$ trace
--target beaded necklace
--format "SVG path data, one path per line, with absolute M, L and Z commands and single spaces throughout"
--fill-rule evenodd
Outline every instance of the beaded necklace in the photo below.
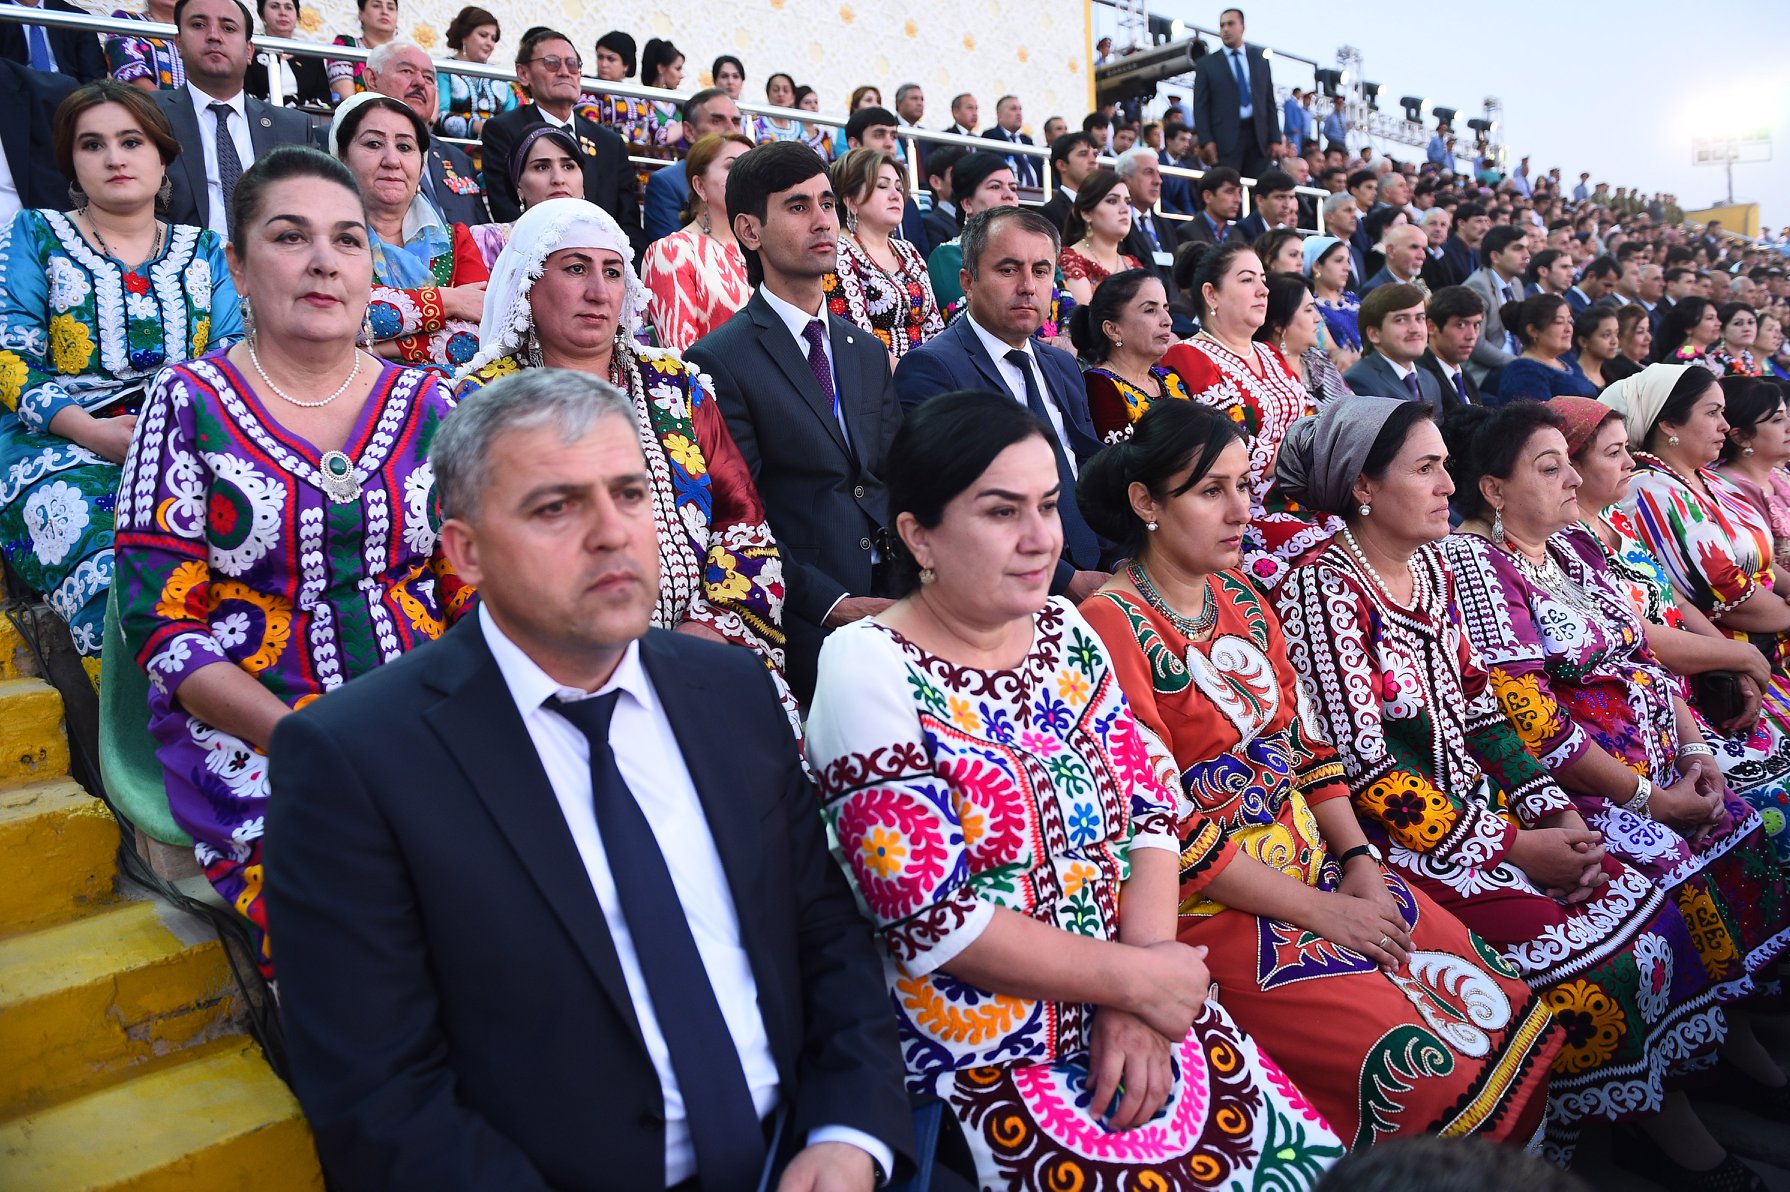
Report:
M 1189 618 L 1172 608 L 1157 590 L 1140 564 L 1135 561 L 1127 561 L 1125 575 L 1149 605 L 1168 620 L 1178 632 L 1191 641 L 1205 640 L 1216 625 L 1218 608 L 1216 600 L 1212 598 L 1209 588 L 1209 577 L 1202 588 L 1205 599 L 1198 617 Z

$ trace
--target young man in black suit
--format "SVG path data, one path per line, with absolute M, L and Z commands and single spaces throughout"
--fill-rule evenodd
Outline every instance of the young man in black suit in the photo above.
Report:
M 878 612 L 891 602 L 891 538 L 882 468 L 902 417 L 892 381 L 888 353 L 875 337 L 826 311 L 822 281 L 835 265 L 840 220 L 823 161 L 799 141 L 759 145 L 734 161 L 727 182 L 727 206 L 755 293 L 742 310 L 690 348 L 685 357 L 714 381 L 717 400 L 761 495 L 785 564 L 787 676 L 793 691 L 804 703 L 812 694 L 820 645 L 828 630 Z
M 1429 337 L 1428 348 L 1419 362 L 1421 368 L 1431 373 L 1439 383 L 1444 403 L 1481 404 L 1480 389 L 1465 368 L 1480 337 L 1486 305 L 1475 291 L 1463 285 L 1450 285 L 1435 290 L 1426 307 Z
M 581 61 L 570 38 L 555 30 L 537 26 L 525 32 L 516 54 L 517 77 L 534 101 L 494 117 L 485 123 L 482 135 L 487 201 L 495 221 L 511 222 L 521 215 L 521 201 L 508 172 L 513 149 L 530 127 L 549 122 L 569 129 L 580 146 L 586 198 L 611 214 L 627 234 L 639 257 L 647 246 L 636 193 L 636 176 L 621 138 L 612 130 L 578 115 L 574 109 L 581 93 Z
M 282 720 L 272 735 L 266 890 L 295 1089 L 333 1186 L 343 1189 L 638 1189 L 692 1186 L 736 1192 L 786 1185 L 867 1191 L 911 1164 L 912 1136 L 897 1037 L 872 936 L 828 850 L 818 804 L 768 675 L 752 653 L 648 626 L 659 588 L 651 487 L 627 397 L 585 373 L 532 368 L 491 385 L 445 420 L 431 445 L 447 558 L 480 592 L 479 606 L 443 637 Z

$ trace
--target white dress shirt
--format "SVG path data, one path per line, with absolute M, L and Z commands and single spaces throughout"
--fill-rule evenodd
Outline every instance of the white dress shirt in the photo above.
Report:
M 1019 368 L 1005 357 L 1012 348 L 984 329 L 966 312 L 965 317 L 970 327 L 992 359 L 1009 392 L 1020 404 L 1028 408 L 1024 376 Z M 1072 474 L 1078 474 L 1078 463 L 1069 448 L 1062 413 L 1050 387 L 1046 382 L 1033 349 L 1032 340 L 1028 337 L 1020 350 L 1024 352 L 1054 434 Z
M 225 103 L 233 110 L 228 125 L 241 168 L 245 173 L 255 159 L 246 112 L 246 96 L 241 90 L 228 100 L 217 100 L 189 82 L 185 85 L 195 110 L 203 150 L 207 185 L 209 218 L 206 225 L 225 241 L 229 240 L 228 207 L 222 189 L 216 134 L 216 116 L 208 107 L 213 103 Z
M 821 348 L 827 359 L 829 374 L 833 377 L 836 391 L 838 387 L 838 376 L 830 341 L 830 329 L 824 296 L 816 312 L 806 312 L 776 294 L 767 286 L 760 285 L 759 291 L 773 310 L 789 329 L 805 359 L 809 357 L 811 345 L 805 335 L 806 325 L 818 319 L 827 331 L 821 338 Z M 845 427 L 842 402 L 839 412 L 841 429 L 850 443 L 850 436 Z
M 640 967 L 636 945 L 623 914 L 595 816 L 588 738 L 567 719 L 543 706 L 551 698 L 576 700 L 620 690 L 609 734 L 617 766 L 648 821 L 662 853 L 723 1016 L 736 1045 L 747 1082 L 761 1120 L 780 1104 L 779 1077 L 759 1006 L 755 977 L 741 937 L 737 910 L 708 822 L 669 721 L 639 658 L 639 641 L 631 643 L 610 679 L 595 694 L 563 686 L 546 673 L 499 628 L 485 605 L 479 607 L 479 626 L 537 752 L 607 922 L 643 1040 L 663 1088 L 667 1187 L 696 1175 L 695 1152 L 676 1073 Z M 893 1170 L 893 1152 L 884 1142 L 849 1127 L 827 1126 L 811 1131 L 806 1142 L 844 1141 L 871 1153 L 886 1174 Z

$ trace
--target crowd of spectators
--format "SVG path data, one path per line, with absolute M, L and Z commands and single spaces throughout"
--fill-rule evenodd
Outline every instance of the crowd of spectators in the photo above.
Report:
M 511 84 L 452 74 L 398 33 L 398 0 L 362 0 L 353 62 L 259 52 L 240 0 L 155 0 L 173 40 L 0 26 L 0 81 L 19 95 L 0 178 L 0 535 L 9 577 L 58 613 L 96 683 L 146 676 L 147 717 L 104 730 L 153 739 L 171 811 L 219 895 L 247 921 L 291 1040 L 295 1087 L 340 1184 L 754 1187 L 768 1162 L 789 1188 L 863 1188 L 913 1170 L 916 1124 L 949 1124 L 936 1164 L 982 1186 L 1314 1186 L 1342 1156 L 1425 1134 L 1474 1135 L 1569 1163 L 1586 1122 L 1619 1122 L 1626 1162 L 1687 1189 L 1763 1186 L 1702 1125 L 1681 1078 L 1714 1067 L 1700 1093 L 1790 1121 L 1790 1083 L 1752 1031 L 1789 940 L 1790 350 L 1784 257 L 1651 200 L 1546 174 L 1389 159 L 1276 91 L 1239 10 L 1160 121 L 1119 106 L 1043 123 L 1038 154 L 1018 97 L 953 96 L 947 128 L 978 145 L 923 142 L 924 90 L 858 88 L 843 127 L 740 112 L 748 68 L 725 55 L 680 103 L 604 92 L 627 79 L 682 93 L 686 59 L 670 40 L 522 31 Z M 494 61 L 501 21 L 475 5 L 446 31 L 459 61 Z M 773 72 L 762 89 L 774 106 L 819 111 L 814 90 Z M 292 34 L 292 0 L 260 0 L 262 29 Z M 600 1165 L 581 1141 L 613 1133 Z

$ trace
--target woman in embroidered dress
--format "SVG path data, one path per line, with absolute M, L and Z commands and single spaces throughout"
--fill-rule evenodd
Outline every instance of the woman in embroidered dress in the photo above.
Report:
M 1658 361 L 1677 364 L 1696 364 L 1718 376 L 1724 372 L 1721 363 L 1711 360 L 1711 351 L 1721 339 L 1721 323 L 1716 305 L 1707 299 L 1693 296 L 1678 300 L 1666 314 L 1654 343 Z
M 1047 594 L 1062 539 L 1056 464 L 1036 418 L 1005 396 L 982 392 L 937 396 L 912 413 L 893 445 L 886 474 L 903 563 L 919 569 L 918 588 L 884 612 L 833 633 L 822 650 L 808 746 L 840 857 L 884 950 L 886 980 L 901 1024 L 910 1096 L 941 1100 L 972 1154 L 979 1188 L 1307 1189 L 1343 1149 L 1321 1116 L 1211 997 L 1202 952 L 1175 941 L 1177 852 L 1188 892 L 1196 894 L 1236 856 L 1215 825 L 1193 815 L 1177 841 L 1172 795 L 1157 781 L 1143 736 L 1098 638 L 1072 606 Z
M 1321 345 L 1323 324 L 1310 286 L 1300 274 L 1275 271 L 1271 266 L 1267 279 L 1268 296 L 1265 320 L 1252 338 L 1277 348 L 1290 369 L 1296 364 L 1302 381 L 1315 407 L 1353 395 L 1353 391 Z
M 186 80 L 184 68 L 176 42 L 170 39 L 109 34 L 104 37 L 104 49 L 111 78 L 147 91 L 183 89 Z M 174 25 L 174 0 L 149 0 L 143 12 L 120 9 L 110 14 L 114 18 Z
M 1731 302 L 1719 307 L 1718 318 L 1721 329 L 1721 340 L 1707 353 L 1710 365 L 1718 368 L 1721 376 L 1757 377 L 1763 374 L 1753 349 L 1757 340 L 1759 325 L 1758 313 L 1753 306 L 1742 302 Z
M 677 92 L 682 86 L 685 57 L 669 40 L 650 37 L 641 51 L 640 68 L 643 85 Z M 688 145 L 683 140 L 683 123 L 681 102 L 653 99 L 649 104 L 650 122 L 648 128 L 649 143 L 656 149 L 665 151 L 654 156 L 668 156 L 670 150 L 687 151 Z
M 230 267 L 255 323 L 247 343 L 162 371 L 147 401 L 119 487 L 118 578 L 122 627 L 129 650 L 150 678 L 149 729 L 158 742 L 173 819 L 194 839 L 197 858 L 224 900 L 254 925 L 262 973 L 273 976 L 262 901 L 262 832 L 268 791 L 265 750 L 275 725 L 284 715 L 441 633 L 471 598 L 437 547 L 428 446 L 452 402 L 433 374 L 384 362 L 355 346 L 372 278 L 363 204 L 351 176 L 340 164 L 313 150 L 287 145 L 259 157 L 236 184 Z
M 392 40 L 397 36 L 398 0 L 356 0 L 362 33 L 358 38 L 347 34 L 338 35 L 332 40 L 334 45 L 371 50 Z M 332 93 L 338 103 L 358 93 L 365 93 L 366 89 L 363 81 L 364 61 L 337 60 L 326 60 L 326 68 Z
M 582 95 L 577 114 L 615 130 L 632 152 L 652 147 L 654 114 L 651 101 L 598 91 Z M 634 77 L 637 67 L 636 43 L 632 35 L 613 29 L 600 37 L 595 44 L 594 74 L 599 81 L 618 82 Z
M 751 296 L 743 259 L 726 206 L 726 180 L 734 161 L 753 146 L 751 140 L 739 133 L 705 135 L 692 147 L 685 161 L 691 197 L 684 210 L 685 226 L 647 247 L 640 276 L 647 289 L 650 320 L 662 347 L 680 353 L 735 314 Z
M 1726 1026 L 1682 911 L 1640 873 L 1609 855 L 1497 706 L 1471 643 L 1453 615 L 1458 586 L 1437 545 L 1449 532 L 1449 479 L 1442 437 L 1425 405 L 1357 395 L 1295 425 L 1282 449 L 1276 472 L 1290 496 L 1316 509 L 1347 515 L 1343 532 L 1293 570 L 1275 594 L 1292 661 L 1315 715 L 1316 733 L 1336 747 L 1358 817 L 1393 869 L 1498 950 L 1544 1000 L 1565 1032 L 1565 1045 L 1552 1066 L 1546 1148 L 1557 1161 L 1569 1158 L 1583 1120 L 1639 1118 L 1680 1165 L 1715 1170 L 1711 1185 L 1690 1177 L 1680 1187 L 1721 1187 L 1727 1173 L 1747 1174 L 1710 1139 L 1680 1094 L 1666 1092 L 1665 1080 L 1712 1054 Z
M 759 116 L 754 119 L 759 143 L 782 141 L 804 141 L 808 134 L 805 123 L 783 117 Z M 768 76 L 765 86 L 766 101 L 769 105 L 794 110 L 797 104 L 796 85 L 792 77 L 785 73 L 779 72 Z
M 905 354 L 941 333 L 945 324 L 928 275 L 926 261 L 917 249 L 898 235 L 908 195 L 907 174 L 894 156 L 864 146 L 846 153 L 828 169 L 834 195 L 844 207 L 844 226 L 838 238 L 837 269 L 824 280 L 829 312 L 874 334 L 890 353 L 892 368 Z
M 1063 242 L 1058 264 L 1066 287 L 1080 306 L 1085 307 L 1100 284 L 1115 273 L 1142 268 L 1138 259 L 1122 252 L 1120 246 L 1132 228 L 1130 196 L 1116 172 L 1098 169 L 1078 191 L 1062 230 Z
M 484 123 L 492 117 L 515 108 L 518 102 L 515 89 L 506 81 L 449 72 L 438 72 L 439 111 L 434 123 L 434 131 L 444 137 L 475 139 L 481 138 Z M 501 26 L 493 13 L 475 5 L 468 5 L 457 14 L 446 31 L 446 44 L 454 51 L 456 60 L 482 64 L 488 63 L 501 37 Z
M 332 120 L 329 137 L 332 148 L 354 175 L 367 205 L 375 283 L 367 317 L 375 352 L 391 358 L 449 373 L 468 362 L 478 349 L 477 331 L 489 269 L 466 225 L 445 226 L 419 190 L 429 132 L 425 124 L 406 104 L 377 93 L 363 92 L 340 103 Z
M 159 106 L 136 88 L 105 79 L 75 90 L 60 106 L 55 125 L 56 162 L 83 200 L 74 212 L 22 210 L 0 234 L 0 544 L 9 565 L 64 618 L 90 671 L 98 667 L 106 600 L 113 573 L 114 496 L 146 387 L 160 368 L 234 342 L 242 333 L 239 302 L 225 263 L 223 245 L 210 230 L 158 221 L 155 208 L 169 165 L 181 151 Z
M 1757 993 L 1755 979 L 1790 943 L 1790 902 L 1758 816 L 1729 789 L 1680 688 L 1648 648 L 1644 625 L 1625 594 L 1610 582 L 1602 551 L 1578 520 L 1580 477 L 1571 465 L 1561 417 L 1542 404 L 1524 402 L 1495 411 L 1473 406 L 1451 413 L 1446 431 L 1462 526 L 1443 542 L 1442 555 L 1457 575 L 1474 575 L 1480 582 L 1457 589 L 1457 611 L 1489 677 L 1492 693 L 1531 752 L 1540 758 L 1611 853 L 1648 877 L 1692 918 L 1700 961 L 1725 1002 Z M 1735 1070 L 1729 1076 L 1790 1108 L 1784 1073 L 1761 1047 L 1744 1012 L 1731 1006 L 1724 1057 Z
M 1293 422 L 1317 409 L 1308 391 L 1273 347 L 1252 338 L 1266 320 L 1267 292 L 1262 265 L 1249 246 L 1238 239 L 1206 252 L 1193 276 L 1192 298 L 1203 325 L 1196 338 L 1168 349 L 1162 362 L 1180 375 L 1193 399 L 1218 408 L 1236 421 L 1250 438 L 1252 497 L 1256 508 L 1246 539 L 1245 566 L 1258 581 L 1271 588 L 1280 581 L 1291 561 L 1326 539 L 1341 524 L 1331 517 L 1310 514 L 1286 498 L 1275 479 L 1275 462 L 1283 436 Z
M 771 671 L 794 724 L 800 723 L 783 677 L 782 564 L 758 494 L 706 381 L 673 353 L 641 348 L 627 333 L 648 301 L 630 262 L 632 247 L 612 216 L 583 199 L 559 199 L 523 213 L 497 263 L 481 333 L 482 349 L 457 381 L 455 398 L 462 402 L 496 378 L 526 367 L 568 367 L 600 377 L 630 395 L 653 486 L 660 555 L 660 593 L 653 624 L 753 649 Z
M 1208 948 L 1207 961 L 1229 1012 L 1252 1036 L 1275 1039 L 1274 1056 L 1354 1151 L 1392 1137 L 1475 1135 L 1526 1144 L 1542 1118 L 1549 1065 L 1562 1044 L 1546 1010 L 1503 959 L 1407 881 L 1384 870 L 1356 820 L 1335 751 L 1311 732 L 1276 614 L 1238 567 L 1250 508 L 1247 447 L 1234 423 L 1207 406 L 1171 403 L 1147 413 L 1128 442 L 1109 448 L 1081 469 L 1077 496 L 1091 525 L 1130 554 L 1132 560 L 1080 610 L 1103 640 L 1166 788 L 1179 793 L 1195 827 L 1213 823 L 1239 850 L 1229 865 L 1182 900 L 1178 939 Z M 1448 1059 L 1414 1065 L 1418 1052 Z M 1190 888 L 1205 877 L 1191 869 Z
M 1790 406 L 1786 406 L 1787 389 L 1774 381 L 1755 377 L 1724 377 L 1720 383 L 1726 401 L 1724 416 L 1730 427 L 1715 470 L 1742 490 L 1762 516 L 1771 530 L 1774 558 L 1790 558 L 1790 476 L 1783 471 L 1790 462 Z
M 1162 362 L 1163 354 L 1176 342 L 1165 289 L 1155 275 L 1146 269 L 1131 268 L 1106 278 L 1092 296 L 1092 304 L 1077 307 L 1070 320 L 1071 338 L 1082 360 L 1090 363 L 1083 373 L 1090 416 L 1103 442 L 1114 443 L 1128 438 L 1136 421 L 1157 402 L 1168 399 L 1189 400 L 1188 386 L 1174 369 Z
M 1330 354 L 1339 371 L 1345 371 L 1358 362 L 1363 351 L 1359 320 L 1360 301 L 1357 295 L 1346 289 L 1352 264 L 1347 245 L 1339 239 L 1329 236 L 1313 236 L 1303 242 L 1304 274 L 1313 287 L 1317 307 L 1326 327 Z
M 523 211 L 554 198 L 583 197 L 583 176 L 579 149 L 572 133 L 548 123 L 530 128 L 517 143 L 508 166 Z M 507 244 L 514 223 L 483 223 L 466 229 L 488 273 Z

